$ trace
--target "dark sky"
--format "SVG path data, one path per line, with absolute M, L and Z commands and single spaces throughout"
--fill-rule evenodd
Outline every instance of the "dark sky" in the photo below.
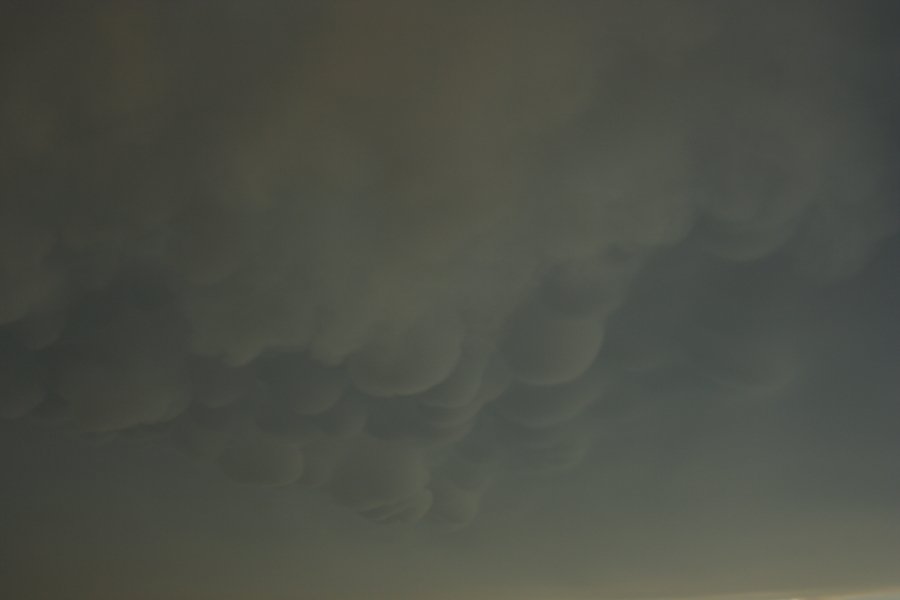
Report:
M 0 592 L 23 600 L 357 600 L 569 600 L 643 598 L 843 598 L 900 589 L 900 221 L 897 7 L 890 1 L 341 0 L 180 2 L 45 1 L 0 4 L 0 577 Z

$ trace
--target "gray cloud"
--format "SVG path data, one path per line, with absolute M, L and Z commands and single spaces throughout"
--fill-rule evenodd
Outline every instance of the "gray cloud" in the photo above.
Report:
M 851 397 L 886 422 L 897 416 L 882 404 L 898 387 L 878 361 L 895 354 L 896 328 L 871 329 L 892 317 L 882 305 L 868 314 L 869 295 L 895 298 L 880 251 L 897 243 L 895 88 L 883 80 L 897 68 L 897 47 L 878 27 L 893 14 L 883 3 L 619 2 L 282 2 L 167 5 L 99 0 L 80 7 L 27 5 L 0 8 L 0 411 L 12 431 L 32 431 L 35 421 L 100 444 L 98 453 L 152 439 L 153 448 L 176 448 L 201 463 L 199 481 L 218 471 L 236 482 L 278 487 L 333 526 L 341 545 L 386 535 L 413 536 L 408 546 L 454 555 L 435 572 L 465 563 L 457 553 L 481 540 L 487 549 L 534 548 L 534 554 L 472 575 L 473 590 L 516 580 L 612 595 L 667 593 L 587 575 L 598 561 L 641 579 L 636 540 L 679 540 L 689 573 L 714 549 L 761 531 L 834 532 L 823 522 L 869 519 L 874 501 L 888 531 L 899 522 L 876 488 L 897 448 Z M 692 593 L 782 591 L 814 586 L 804 562 L 792 577 L 749 549 L 745 561 L 710 565 L 709 583 L 680 581 L 677 571 L 646 566 L 647 579 Z M 555 560 L 510 528 L 523 522 L 563 550 Z M 792 528 L 786 516 L 804 506 L 823 516 Z M 881 344 L 862 359 L 840 341 L 842 320 L 857 348 Z M 831 585 L 860 586 L 853 559 Z M 603 526 L 612 532 L 608 543 L 585 533 Z M 702 530 L 696 544 L 677 521 Z M 560 523 L 571 518 L 584 524 L 582 532 Z M 878 571 L 871 585 L 894 584 Z M 877 552 L 898 549 L 882 537 Z M 392 526 L 374 534 L 366 521 Z

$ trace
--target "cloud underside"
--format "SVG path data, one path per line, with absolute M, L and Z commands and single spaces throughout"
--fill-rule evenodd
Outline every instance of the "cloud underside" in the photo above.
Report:
M 272 2 L 252 7 L 232 1 L 208 8 L 97 1 L 75 8 L 0 8 L 0 411 L 12 431 L 47 422 L 55 435 L 77 434 L 112 454 L 139 442 L 177 450 L 234 482 L 303 498 L 303 510 L 335 521 L 341 545 L 384 535 L 405 535 L 396 563 L 416 552 L 464 565 L 456 546 L 515 551 L 491 568 L 472 568 L 479 589 L 503 589 L 525 570 L 532 585 L 621 596 L 866 588 L 895 584 L 881 557 L 900 550 L 892 402 L 900 386 L 885 357 L 897 350 L 888 259 L 898 226 L 890 85 L 883 82 L 896 52 L 871 4 L 656 2 Z M 208 493 L 228 504 L 229 485 Z M 845 535 L 853 549 L 828 549 Z M 72 481 L 73 490 L 105 484 Z

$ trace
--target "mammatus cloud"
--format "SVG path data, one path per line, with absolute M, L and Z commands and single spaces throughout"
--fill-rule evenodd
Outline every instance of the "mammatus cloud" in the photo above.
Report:
M 727 483 L 728 457 L 756 435 L 783 450 L 788 442 L 754 420 L 769 415 L 776 425 L 796 418 L 816 388 L 818 324 L 803 316 L 833 285 L 853 278 L 898 230 L 895 137 L 882 77 L 896 67 L 896 47 L 877 36 L 878 4 L 708 2 L 389 2 L 225 3 L 209 6 L 96 1 L 84 6 L 9 6 L 2 9 L 0 183 L 0 416 L 46 421 L 94 440 L 148 438 L 169 444 L 240 483 L 298 488 L 377 523 L 455 530 L 518 504 L 549 474 L 611 460 L 611 487 L 629 471 L 657 471 L 662 498 Z M 790 474 L 746 475 L 777 500 Z M 635 445 L 652 454 L 669 454 L 670 465 L 642 463 Z

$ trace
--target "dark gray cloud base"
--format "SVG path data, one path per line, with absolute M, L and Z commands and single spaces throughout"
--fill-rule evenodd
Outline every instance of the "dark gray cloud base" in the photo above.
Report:
M 37 420 L 95 441 L 159 440 L 217 468 L 236 482 L 304 489 L 372 522 L 453 530 L 512 511 L 548 481 L 562 491 L 606 472 L 605 514 L 659 514 L 660 506 L 633 507 L 626 493 L 639 472 L 649 493 L 692 514 L 706 491 L 764 500 L 785 509 L 821 506 L 804 489 L 829 497 L 820 510 L 840 518 L 884 476 L 898 448 L 837 395 L 826 371 L 869 379 L 858 402 L 889 420 L 898 416 L 880 403 L 899 389 L 878 361 L 892 354 L 893 327 L 867 338 L 867 323 L 889 318 L 889 308 L 857 320 L 867 294 L 845 292 L 899 230 L 893 101 L 898 52 L 883 29 L 891 11 L 881 3 L 775 2 L 388 2 L 157 4 L 137 2 L 25 3 L 0 8 L 0 195 L 0 415 L 11 420 Z M 861 345 L 876 345 L 869 361 L 836 349 L 840 319 Z M 641 536 L 667 535 L 652 516 Z M 857 417 L 861 434 L 831 429 Z M 736 578 L 739 593 L 765 586 Z M 601 518 L 578 507 L 585 523 Z M 758 442 L 770 450 L 740 454 Z

